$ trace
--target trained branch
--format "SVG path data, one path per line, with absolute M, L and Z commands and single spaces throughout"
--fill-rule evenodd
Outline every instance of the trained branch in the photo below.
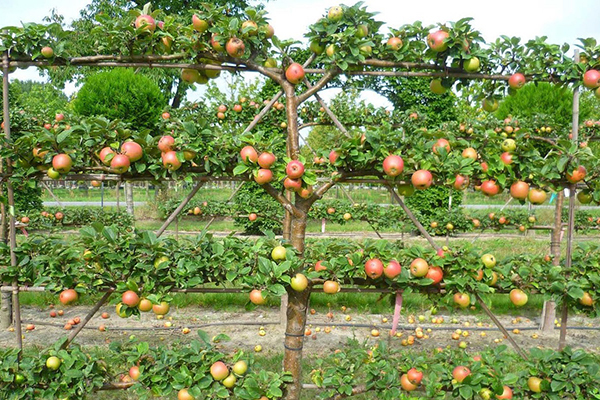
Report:
M 285 210 L 292 214 L 296 217 L 300 218 L 304 217 L 304 212 L 303 212 L 292 204 L 286 197 L 279 192 L 270 184 L 266 183 L 267 184 L 261 185 L 263 189 L 284 207 Z
M 251 131 L 261 120 L 268 112 L 277 101 L 283 94 L 283 91 L 279 91 L 263 109 L 255 116 L 253 120 L 246 128 L 242 133 L 242 135 L 243 135 Z
M 63 349 L 67 348 L 69 345 L 86 325 L 93 317 L 107 300 L 114 291 L 112 288 L 107 291 L 99 301 L 93 307 L 82 321 L 69 336 L 67 340 L 66 340 L 61 347 Z
M 322 89 L 325 85 L 338 75 L 341 71 L 337 66 L 329 70 L 324 70 L 324 75 L 313 87 L 305 78 L 304 83 L 308 86 L 308 90 L 298 96 L 298 104 L 302 103 Z
M 157 237 L 160 237 L 171 223 L 174 221 L 183 209 L 196 194 L 200 188 L 204 185 L 204 181 L 198 181 L 192 190 L 184 200 L 180 204 L 171 214 L 156 233 Z
M 436 250 L 440 250 L 441 248 L 433 239 L 429 233 L 425 229 L 412 212 L 405 204 L 390 183 L 388 182 L 386 186 L 394 198 L 398 203 L 404 211 L 420 233 L 425 237 L 432 247 Z

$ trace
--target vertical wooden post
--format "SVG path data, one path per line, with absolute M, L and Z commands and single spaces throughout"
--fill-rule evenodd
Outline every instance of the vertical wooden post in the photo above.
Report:
M 17 267 L 17 262 L 16 255 L 14 251 L 16 247 L 15 206 L 14 197 L 14 191 L 10 177 L 6 182 L 8 202 L 9 226 L 10 257 L 11 261 L 11 267 Z M 8 54 L 6 51 L 3 56 L 3 111 L 5 131 L 6 140 L 10 140 L 11 133 L 9 107 L 9 59 Z M 22 337 L 21 322 L 19 300 L 19 290 L 18 279 L 12 283 L 15 288 L 13 291 L 13 307 L 15 331 L 17 339 L 17 345 L 21 351 L 23 346 Z M 6 172 L 10 175 L 12 168 L 10 159 L 6 159 Z
M 567 243 L 565 267 L 565 274 L 570 275 L 572 267 L 572 252 L 575 217 L 575 206 L 576 184 L 569 184 L 569 208 L 567 234 Z M 580 95 L 578 87 L 575 87 L 573 95 L 573 108 L 572 131 L 572 141 L 576 146 L 578 143 L 579 117 L 579 99 Z M 568 296 L 565 292 L 564 297 L 561 319 L 561 326 L 559 342 L 559 350 L 564 349 L 566 342 L 568 311 L 568 307 L 567 300 Z M 580 57 L 579 50 L 576 48 L 574 57 L 575 63 L 579 63 Z
M 120 211 L 120 181 L 117 181 L 115 186 L 116 198 L 116 202 L 117 212 Z

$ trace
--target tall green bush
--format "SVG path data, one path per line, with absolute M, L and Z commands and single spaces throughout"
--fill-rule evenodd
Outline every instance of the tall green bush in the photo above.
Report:
M 166 105 L 166 101 L 157 84 L 147 77 L 136 73 L 130 69 L 119 68 L 106 72 L 99 73 L 88 78 L 86 82 L 78 93 L 73 105 L 76 112 L 85 116 L 103 116 L 110 119 L 120 119 L 131 124 L 136 128 L 153 128 L 158 123 L 161 112 Z

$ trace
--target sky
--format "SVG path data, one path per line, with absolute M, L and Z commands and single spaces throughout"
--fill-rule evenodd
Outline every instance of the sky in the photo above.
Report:
M 404 24 L 420 21 L 427 25 L 457 20 L 464 17 L 474 17 L 473 27 L 481 32 L 486 41 L 492 41 L 500 35 L 516 36 L 526 40 L 533 39 L 537 36 L 548 36 L 550 42 L 559 44 L 568 43 L 573 46 L 580 37 L 594 37 L 600 39 L 600 25 L 597 20 L 600 13 L 600 0 L 503 0 L 499 2 L 462 0 L 428 0 L 424 1 L 388 0 L 364 0 L 364 4 L 369 11 L 379 13 L 375 18 L 388 24 L 382 28 L 382 33 L 387 33 L 386 26 L 398 28 Z M 291 38 L 302 39 L 309 26 L 326 13 L 329 7 L 340 4 L 338 0 L 271 0 L 265 5 L 277 36 L 283 39 Z M 43 17 L 50 14 L 50 10 L 56 9 L 57 13 L 64 15 L 66 24 L 78 17 L 79 11 L 91 0 L 0 0 L 0 26 L 18 25 L 22 22 L 42 22 Z M 41 79 L 35 67 L 27 70 L 19 70 L 10 76 L 14 79 Z M 373 93 L 367 93 L 363 97 L 377 106 L 389 106 L 389 103 Z M 195 99 L 202 95 L 202 90 L 189 94 L 190 98 Z M 67 94 L 72 94 L 76 89 L 71 85 L 66 88 Z M 335 92 L 324 93 L 325 98 L 331 97 Z M 343 3 L 351 6 L 356 2 L 352 1 Z

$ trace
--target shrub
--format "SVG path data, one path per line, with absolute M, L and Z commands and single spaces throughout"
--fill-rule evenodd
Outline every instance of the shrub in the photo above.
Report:
M 110 119 L 120 119 L 133 125 L 137 128 L 143 127 L 152 128 L 158 123 L 161 112 L 166 104 L 166 100 L 157 85 L 149 78 L 140 74 L 136 74 L 132 69 L 120 69 L 99 73 L 89 78 L 78 93 L 73 105 L 76 112 L 85 116 L 100 115 Z

